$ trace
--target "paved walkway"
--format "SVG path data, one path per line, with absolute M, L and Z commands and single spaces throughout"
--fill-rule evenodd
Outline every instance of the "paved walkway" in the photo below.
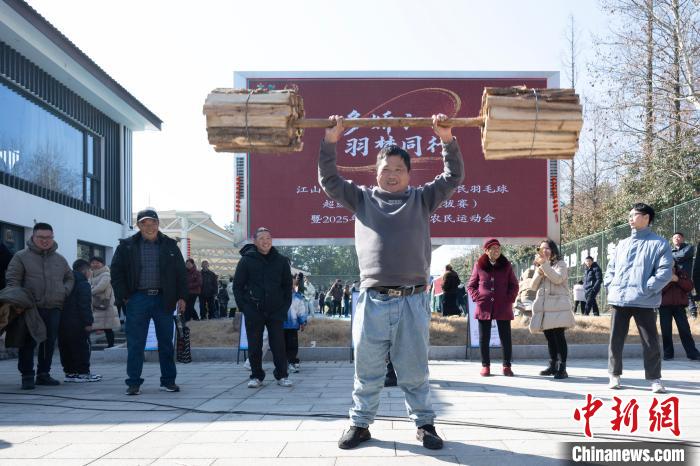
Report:
M 591 421 L 593 434 L 612 439 L 613 395 L 623 399 L 625 404 L 634 397 L 639 405 L 637 435 L 662 439 L 675 439 L 668 429 L 649 433 L 649 411 L 654 397 L 660 402 L 675 394 L 680 399 L 680 438 L 695 442 L 700 436 L 700 363 L 683 360 L 664 362 L 663 371 L 670 394 L 652 396 L 639 361 L 627 361 L 623 391 L 608 390 L 605 360 L 578 360 L 569 368 L 570 378 L 564 382 L 538 376 L 542 361 L 526 361 L 513 365 L 517 377 L 478 377 L 479 363 L 446 360 L 430 364 L 434 403 L 439 416 L 437 427 L 446 442 L 443 451 L 426 451 L 415 439 L 415 427 L 406 421 L 402 392 L 397 388 L 383 390 L 379 415 L 399 419 L 377 421 L 371 428 L 373 439 L 354 451 L 339 450 L 335 443 L 348 424 L 346 417 L 350 402 L 353 372 L 351 363 L 306 363 L 299 374 L 294 374 L 295 388 L 282 388 L 267 380 L 263 389 L 253 390 L 246 388 L 247 372 L 239 365 L 224 363 L 196 363 L 178 366 L 181 393 L 158 392 L 158 364 L 146 363 L 141 397 L 124 396 L 124 365 L 94 361 L 93 371 L 104 375 L 103 382 L 43 387 L 27 392 L 20 391 L 16 360 L 0 361 L 0 459 L 1 465 L 207 465 L 400 466 L 448 464 L 481 465 L 557 465 L 562 454 L 559 442 L 580 440 L 584 424 L 573 420 L 574 409 L 584 406 L 586 393 L 601 398 L 604 405 Z M 338 414 L 342 419 L 314 418 L 317 413 Z M 195 408 L 200 411 L 176 410 L 154 404 L 173 405 L 184 408 Z M 248 412 L 244 414 L 222 413 L 233 410 Z M 36 406 L 4 403 L 42 403 Z

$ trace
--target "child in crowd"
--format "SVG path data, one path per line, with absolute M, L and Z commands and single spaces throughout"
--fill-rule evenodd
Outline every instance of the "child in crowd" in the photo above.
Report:
M 64 383 L 73 382 L 77 383 L 90 382 L 98 382 L 103 378 L 99 375 L 90 373 L 90 355 L 91 351 L 89 337 L 94 320 L 92 312 L 92 298 L 91 287 L 88 281 L 90 274 L 90 265 L 86 260 L 78 259 L 72 265 L 75 284 L 71 292 L 66 299 L 61 315 L 58 337 L 58 344 L 61 362 L 65 373 Z
M 285 345 L 289 372 L 298 373 L 300 368 L 300 362 L 298 358 L 298 330 L 303 331 L 307 322 L 306 309 L 304 298 L 304 282 L 302 273 L 298 273 L 293 279 L 293 283 L 294 291 L 292 299 L 292 303 L 288 311 L 287 318 L 284 324 Z
M 574 315 L 580 304 L 581 310 L 581 314 L 584 314 L 585 308 L 586 303 L 585 292 L 583 285 L 583 281 L 579 281 L 573 286 L 574 304 Z

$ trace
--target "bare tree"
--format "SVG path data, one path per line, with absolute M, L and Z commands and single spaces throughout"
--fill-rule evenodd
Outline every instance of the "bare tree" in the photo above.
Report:
M 567 51 L 564 62 L 570 88 L 575 89 L 578 75 L 578 71 L 579 39 L 579 33 L 576 27 L 574 16 L 570 14 L 569 23 L 565 35 L 567 47 Z M 573 214 L 575 207 L 575 156 L 568 162 L 569 168 L 569 214 L 567 220 L 569 224 L 573 221 Z

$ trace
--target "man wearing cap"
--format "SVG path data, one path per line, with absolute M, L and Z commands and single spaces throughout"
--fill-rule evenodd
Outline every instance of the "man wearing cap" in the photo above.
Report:
M 318 168 L 319 181 L 327 195 L 355 214 L 355 241 L 361 277 L 360 292 L 355 309 L 352 329 L 355 369 L 353 396 L 354 405 L 350 411 L 351 427 L 339 438 L 338 447 L 344 449 L 353 448 L 370 438 L 369 426 L 374 420 L 379 404 L 380 392 L 384 384 L 386 367 L 385 361 L 390 350 L 398 385 L 404 391 L 409 417 L 418 428 L 416 435 L 426 449 L 441 449 L 443 444 L 434 427 L 435 413 L 431 405 L 428 364 L 428 345 L 430 314 L 427 287 L 431 258 L 430 215 L 452 195 L 463 179 L 463 161 L 456 139 L 452 137 L 451 128 L 438 125 L 448 118 L 444 115 L 435 115 L 433 119 L 433 129 L 442 142 L 443 172 L 432 181 L 418 188 L 410 187 L 410 155 L 396 145 L 385 146 L 377 155 L 376 172 L 377 187 L 371 188 L 356 185 L 338 174 L 335 145 L 343 134 L 343 118 L 336 115 L 330 118 L 337 124 L 326 131 L 321 147 Z
M 128 353 L 127 366 L 127 395 L 140 395 L 140 386 L 144 381 L 141 377 L 144 359 L 144 353 L 149 324 L 152 318 L 155 327 L 161 372 L 160 389 L 169 392 L 177 392 L 181 389 L 175 384 L 176 372 L 173 343 L 173 313 L 176 308 L 180 315 L 185 311 L 185 300 L 188 295 L 185 262 L 176 241 L 159 232 L 159 220 L 156 211 L 152 209 L 145 209 L 137 213 L 137 226 L 140 231 L 128 238 L 122 239 L 114 254 L 111 265 L 111 280 L 116 302 L 121 303 L 125 306 L 126 321 L 125 326 Z

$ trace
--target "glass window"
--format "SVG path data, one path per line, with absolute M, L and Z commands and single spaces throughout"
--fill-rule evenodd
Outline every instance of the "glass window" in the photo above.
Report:
M 77 241 L 77 258 L 82 259 L 89 261 L 93 257 L 99 257 L 104 259 L 106 254 L 106 249 L 105 247 L 82 241 Z
M 99 174 L 99 139 L 73 126 L 44 108 L 15 92 L 0 82 L 0 170 L 54 191 L 91 203 L 98 203 L 100 198 L 95 196 L 95 183 L 91 183 L 89 189 L 85 189 L 87 177 L 92 177 L 97 181 Z
M 17 226 L 4 223 L 0 223 L 0 240 L 13 254 L 24 248 L 25 244 L 24 235 L 24 228 Z

